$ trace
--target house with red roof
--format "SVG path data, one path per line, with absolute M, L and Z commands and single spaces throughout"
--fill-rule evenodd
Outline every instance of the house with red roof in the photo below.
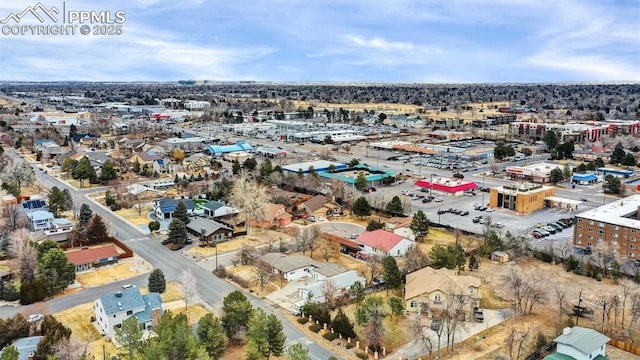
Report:
M 411 245 L 415 245 L 415 242 L 400 235 L 381 229 L 376 231 L 364 232 L 358 236 L 355 241 L 363 246 L 363 251 L 364 251 L 370 254 L 376 254 L 382 256 L 403 256 Z
M 93 248 L 84 248 L 80 250 L 67 252 L 65 254 L 70 262 L 76 266 L 76 272 L 87 270 L 92 268 L 117 262 L 119 254 L 116 248 L 112 245 Z

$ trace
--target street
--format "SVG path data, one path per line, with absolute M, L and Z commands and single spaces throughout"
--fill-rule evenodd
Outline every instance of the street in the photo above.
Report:
M 238 288 L 217 277 L 194 262 L 189 260 L 178 252 L 173 252 L 162 246 L 160 242 L 152 239 L 141 233 L 139 229 L 101 205 L 89 199 L 84 195 L 95 190 L 88 189 L 77 190 L 56 178 L 35 169 L 37 181 L 44 186 L 49 187 L 56 186 L 61 189 L 68 189 L 71 193 L 75 203 L 87 203 L 93 212 L 101 216 L 107 225 L 111 235 L 124 242 L 136 253 L 154 266 L 160 268 L 164 273 L 167 281 L 178 281 L 182 270 L 190 270 L 197 282 L 198 295 L 209 308 L 217 311 L 221 308 L 223 297 Z M 114 291 L 123 285 L 130 283 L 142 287 L 147 287 L 147 276 L 143 275 L 135 278 L 82 291 L 53 300 L 47 301 L 49 312 L 57 312 L 84 303 L 92 301 L 101 294 Z M 282 322 L 288 343 L 297 342 L 308 344 L 309 354 L 313 359 L 324 360 L 336 355 L 310 340 L 269 305 L 251 294 L 246 293 L 247 298 L 251 301 L 254 307 L 262 308 L 268 313 L 275 313 Z M 28 311 L 29 307 L 1 307 L 0 316 L 5 318 L 23 310 Z M 12 151 L 5 152 L 14 160 L 20 157 Z M 87 314 L 88 321 L 91 314 Z

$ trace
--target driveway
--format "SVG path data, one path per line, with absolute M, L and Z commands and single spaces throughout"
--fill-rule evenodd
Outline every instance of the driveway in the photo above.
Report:
M 322 231 L 347 238 L 352 234 L 360 234 L 365 231 L 365 227 L 357 224 L 345 222 L 336 222 L 333 221 L 329 222 L 319 222 L 317 225 Z
M 455 343 L 458 343 L 466 339 L 505 321 L 512 316 L 512 309 L 490 310 L 484 309 L 484 322 L 480 323 L 472 321 L 468 322 L 464 322 L 456 329 L 455 336 Z M 410 342 L 387 356 L 386 359 L 411 358 L 416 358 L 428 352 L 423 342 L 417 339 Z M 423 330 L 428 336 L 432 345 L 433 352 L 436 353 L 438 346 L 438 337 L 436 332 L 425 326 Z M 440 339 L 440 348 L 446 347 L 446 341 L 447 337 L 446 328 L 442 331 Z

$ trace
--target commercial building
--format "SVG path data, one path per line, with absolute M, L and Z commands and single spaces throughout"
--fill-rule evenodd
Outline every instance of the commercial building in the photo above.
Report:
M 623 199 L 604 205 L 577 215 L 574 232 L 573 243 L 575 246 L 588 247 L 610 246 L 620 257 L 635 258 L 640 257 L 640 251 L 638 251 L 638 239 L 640 236 L 640 195 L 633 195 Z
M 286 165 L 281 168 L 286 172 L 295 173 L 302 170 L 303 174 L 309 174 L 309 169 L 312 168 L 316 172 L 329 171 L 332 165 L 335 171 L 347 169 L 349 167 L 345 164 L 322 160 L 317 161 L 305 162 Z
M 517 180 L 523 180 L 535 183 L 544 184 L 551 182 L 551 172 L 555 169 L 563 170 L 563 166 L 558 164 L 546 163 L 539 163 L 525 166 L 510 166 L 506 168 L 506 175 L 512 179 Z
M 525 214 L 533 212 L 546 207 L 546 199 L 555 197 L 555 188 L 547 186 L 535 184 L 523 183 L 524 184 L 506 185 L 490 189 L 490 197 L 489 202 L 491 207 L 505 209 Z
M 607 175 L 612 175 L 619 178 L 628 178 L 634 175 L 634 173 L 633 169 L 626 169 L 608 168 L 602 167 L 596 169 L 598 173 L 601 173 L 603 178 Z
M 415 183 L 415 185 L 424 188 L 442 193 L 453 196 L 459 196 L 463 195 L 465 191 L 473 190 L 478 188 L 477 184 L 473 182 L 460 179 L 454 179 L 442 177 L 433 177 L 433 183 L 430 183 L 431 179 L 427 180 L 420 180 Z

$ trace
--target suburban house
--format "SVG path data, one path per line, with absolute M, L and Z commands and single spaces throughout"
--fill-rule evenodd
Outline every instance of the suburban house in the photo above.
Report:
M 32 359 L 43 336 L 33 336 L 17 339 L 10 345 L 14 346 L 18 352 L 18 360 L 28 360 Z M 0 353 L 0 357 L 2 357 L 3 352 L 6 348 L 5 346 Z
M 361 233 L 355 241 L 363 246 L 363 251 L 370 254 L 377 254 L 383 256 L 400 256 L 404 255 L 409 247 L 415 244 L 415 242 L 400 235 L 381 229 L 373 231 Z
M 342 212 L 342 207 L 337 203 L 322 195 L 317 195 L 312 198 L 302 203 L 302 207 L 308 215 L 317 216 L 326 216 L 328 217 L 341 214 Z
M 341 266 L 334 264 L 327 264 L 319 268 L 312 269 L 311 272 L 314 277 L 314 281 L 307 282 L 299 287 L 298 293 L 298 297 L 304 300 L 311 299 L 321 303 L 326 302 L 325 293 L 326 295 L 327 282 L 331 282 L 335 290 L 334 297 L 338 298 L 349 294 L 350 289 L 356 282 L 360 282 L 364 287 L 366 280 L 360 273 L 355 270 L 349 270 Z
M 168 197 L 164 197 L 160 199 L 153 202 L 154 208 L 154 214 L 160 219 L 169 219 L 173 218 L 173 214 L 179 201 L 181 201 L 185 204 L 188 213 L 192 214 L 195 208 L 195 204 L 194 200 L 190 199 L 176 199 Z
M 238 213 L 238 210 L 229 205 L 219 201 L 210 200 L 203 205 L 204 215 L 213 219 L 224 218 Z
M 85 248 L 80 250 L 67 252 L 65 254 L 70 262 L 74 264 L 77 272 L 88 270 L 94 267 L 97 267 L 117 262 L 119 254 L 116 248 L 112 245 L 93 248 Z
M 34 231 L 47 229 L 51 228 L 53 223 L 54 217 L 53 213 L 46 210 L 35 210 L 31 211 L 27 211 L 26 215 L 30 222 L 31 229 Z
M 462 296 L 468 300 L 468 306 L 467 310 L 470 311 L 475 307 L 479 307 L 480 297 L 479 291 L 481 283 L 481 279 L 472 276 L 458 275 L 455 270 L 450 270 L 445 268 L 437 269 L 428 266 L 424 268 L 411 273 L 407 274 L 404 294 L 405 308 L 410 312 L 416 312 L 420 310 L 420 303 L 428 303 L 431 309 L 442 309 L 446 306 L 449 296 Z
M 297 280 L 299 281 L 289 285 L 296 288 L 298 297 L 302 300 L 309 299 L 310 294 L 312 299 L 321 303 L 325 302 L 325 296 L 324 292 L 327 282 L 331 282 L 335 291 L 335 298 L 348 294 L 351 287 L 355 282 L 361 282 L 364 286 L 367 280 L 355 270 L 349 270 L 339 265 L 331 263 L 321 263 L 303 255 L 290 256 L 280 253 L 267 253 L 261 257 L 261 266 L 274 274 L 281 276 L 289 282 Z
M 204 168 L 210 165 L 210 160 L 209 156 L 202 154 L 196 153 L 184 158 L 182 161 L 182 166 L 184 170 L 196 171 Z
M 218 243 L 224 241 L 233 237 L 233 229 L 230 227 L 210 219 L 200 217 L 196 217 L 189 222 L 186 226 L 188 231 L 192 234 L 199 237 L 203 237 L 202 241 L 206 243 L 213 242 Z
M 286 226 L 292 222 L 292 214 L 287 213 L 284 205 L 280 204 L 268 203 L 264 205 L 264 209 L 265 221 L 257 226 L 265 226 L 267 227 L 276 225 L 279 226 Z
M 610 338 L 592 329 L 575 326 L 571 328 L 564 328 L 562 334 L 553 340 L 557 344 L 556 352 L 545 357 L 544 360 L 606 360 L 606 345 L 610 340 Z
M 136 161 L 141 165 L 145 165 L 152 166 L 155 161 L 163 158 L 162 157 L 161 155 L 155 152 L 151 151 L 147 151 L 145 152 L 138 152 L 133 155 L 130 159 L 131 164 L 136 162 Z
M 281 253 L 266 253 L 261 258 L 262 266 L 266 268 L 274 274 L 281 276 L 287 281 L 291 281 L 310 276 L 310 269 L 317 267 L 317 263 L 309 257 L 301 255 L 287 256 Z
M 102 295 L 96 299 L 93 307 L 95 319 L 95 324 L 101 333 L 111 338 L 115 335 L 115 329 L 121 327 L 123 321 L 128 319 L 132 316 L 136 318 L 142 330 L 150 329 L 156 324 L 162 313 L 162 299 L 158 293 L 152 293 L 141 295 L 139 289 L 134 286 L 124 286 L 122 290 L 113 293 Z
M 160 158 L 162 159 L 157 159 L 153 161 L 152 167 L 153 171 L 158 173 L 159 174 L 172 174 L 176 172 L 176 166 L 173 161 L 169 158 Z
M 393 217 L 387 220 L 385 224 L 385 229 L 403 237 L 411 240 L 415 240 L 415 235 L 410 228 L 413 219 L 412 215 L 408 217 Z

